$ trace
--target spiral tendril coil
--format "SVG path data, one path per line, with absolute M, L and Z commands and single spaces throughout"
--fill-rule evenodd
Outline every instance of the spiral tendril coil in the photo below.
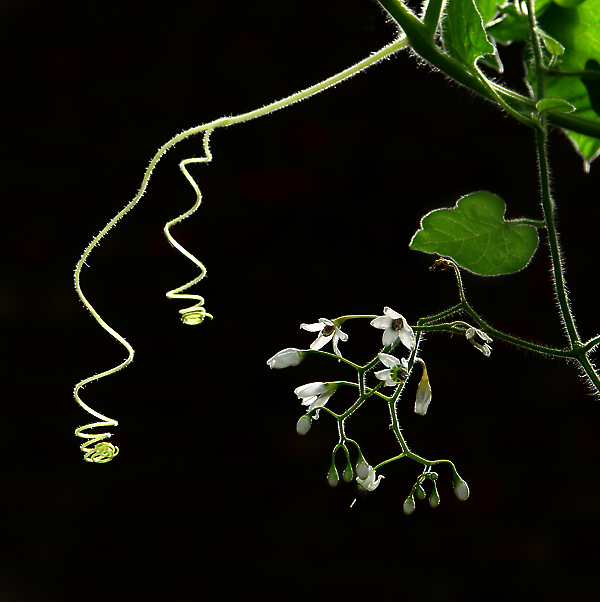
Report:
M 192 306 L 179 310 L 182 322 L 187 325 L 196 325 L 202 323 L 206 317 L 213 319 L 212 315 L 205 310 L 203 297 L 192 294 L 180 294 L 204 278 L 206 274 L 206 267 L 174 239 L 170 232 L 170 228 L 193 214 L 201 204 L 202 197 L 199 187 L 186 168 L 189 163 L 209 163 L 212 159 L 209 147 L 209 137 L 213 130 L 209 129 L 205 131 L 203 139 L 204 157 L 190 158 L 180 162 L 180 169 L 196 193 L 196 200 L 194 204 L 189 210 L 167 223 L 164 228 L 164 232 L 170 244 L 195 264 L 200 270 L 200 275 L 183 285 L 166 293 L 167 299 L 187 299 L 197 302 Z

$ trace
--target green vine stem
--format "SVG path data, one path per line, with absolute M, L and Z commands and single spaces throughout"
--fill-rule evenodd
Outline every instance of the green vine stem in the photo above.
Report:
M 449 56 L 436 46 L 429 26 L 422 22 L 399 0 L 378 0 L 379 4 L 383 7 L 404 32 L 413 51 L 423 59 L 457 82 L 483 97 L 496 102 L 498 93 L 512 109 L 526 117 L 535 112 L 535 101 L 491 82 L 484 83 L 477 74 Z M 547 111 L 547 121 L 553 125 L 587 135 L 600 138 L 600 124 L 577 116 L 557 111 Z M 490 91 L 490 86 L 494 89 L 495 94 Z

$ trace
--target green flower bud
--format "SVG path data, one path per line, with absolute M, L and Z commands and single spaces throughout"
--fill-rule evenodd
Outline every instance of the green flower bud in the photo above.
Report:
M 414 498 L 411 494 L 405 501 L 403 506 L 403 510 L 406 516 L 412 514 L 415 508 L 415 502 Z
M 470 493 L 469 488 L 466 482 L 461 479 L 455 481 L 454 487 L 454 491 L 456 496 L 459 500 L 464 501 L 469 497 Z
M 358 463 L 356 469 L 357 475 L 360 479 L 364 480 L 368 478 L 369 474 L 369 465 L 363 460 L 365 459 L 361 459 Z
M 333 487 L 337 486 L 339 479 L 338 473 L 335 466 L 336 465 L 332 465 L 328 474 L 328 481 L 329 485 Z
M 429 498 L 429 503 L 432 508 L 436 508 L 439 505 L 440 501 L 439 495 L 436 484 L 434 481 L 433 486 L 433 490 Z
M 349 463 L 348 463 L 343 473 L 343 480 L 348 483 L 349 483 L 353 480 L 354 476 L 354 472 L 351 464 Z
M 311 419 L 309 415 L 304 415 L 298 420 L 296 429 L 299 435 L 304 435 L 310 430 L 311 426 Z

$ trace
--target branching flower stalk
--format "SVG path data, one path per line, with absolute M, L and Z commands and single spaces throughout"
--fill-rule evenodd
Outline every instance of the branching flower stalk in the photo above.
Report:
M 417 489 L 421 490 L 423 481 L 427 479 L 432 481 L 433 489 L 429 503 L 434 507 L 439 504 L 439 494 L 435 481 L 438 475 L 430 470 L 435 465 L 447 465 L 451 467 L 455 491 L 460 500 L 468 498 L 468 488 L 459 475 L 453 463 L 446 459 L 430 460 L 411 451 L 401 431 L 398 415 L 398 406 L 407 383 L 417 364 L 422 365 L 422 378 L 416 393 L 415 412 L 425 415 L 431 398 L 431 390 L 424 362 L 418 355 L 420 332 L 415 336 L 405 317 L 386 306 L 383 316 L 363 315 L 351 315 L 325 321 L 332 324 L 340 325 L 348 319 L 370 319 L 373 327 L 384 330 L 383 339 L 384 346 L 372 359 L 363 365 L 359 365 L 338 354 L 313 348 L 304 350 L 289 348 L 281 351 L 268 360 L 269 367 L 277 369 L 297 365 L 308 356 L 314 354 L 332 358 L 356 371 L 356 381 L 340 380 L 309 384 L 297 388 L 295 392 L 305 406 L 310 404 L 309 411 L 298 420 L 297 429 L 299 434 L 306 435 L 322 410 L 336 421 L 339 439 L 332 451 L 332 459 L 327 478 L 330 485 L 335 486 L 339 483 L 339 475 L 336 464 L 336 453 L 343 449 L 346 459 L 346 466 L 343 472 L 343 479 L 347 482 L 354 480 L 361 489 L 372 491 L 377 488 L 383 476 L 376 474 L 379 469 L 393 462 L 407 458 L 423 465 L 422 473 L 418 476 L 409 496 L 410 500 Z M 387 404 L 391 422 L 390 427 L 402 452 L 372 466 L 368 463 L 358 442 L 346 434 L 346 422 L 371 398 L 381 399 Z M 325 405 L 339 387 L 350 387 L 358 389 L 358 398 L 343 411 L 338 413 Z M 380 363 L 387 367 L 373 374 L 380 382 L 370 387 L 366 379 Z M 409 352 L 408 358 L 397 359 L 396 355 L 403 349 Z M 385 395 L 380 389 L 390 386 L 394 388 L 392 395 Z M 291 353 L 300 361 L 289 364 L 288 359 Z M 349 445 L 356 453 L 356 461 L 352 461 Z M 324 403 L 317 395 L 327 395 Z M 415 506 L 408 512 L 410 503 L 403 508 L 409 514 Z M 315 396 L 304 399 L 305 395 L 315 394 Z

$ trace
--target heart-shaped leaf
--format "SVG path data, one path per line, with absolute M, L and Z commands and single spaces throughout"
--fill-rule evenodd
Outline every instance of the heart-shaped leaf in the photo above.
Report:
M 520 220 L 508 221 L 504 219 L 505 203 L 499 196 L 487 191 L 480 191 L 467 195 L 459 200 L 454 208 L 434 210 L 422 218 L 420 230 L 416 232 L 409 245 L 412 249 L 451 257 L 461 267 L 481 275 L 496 275 L 512 273 L 523 269 L 530 261 L 538 245 L 538 236 L 536 227 Z

